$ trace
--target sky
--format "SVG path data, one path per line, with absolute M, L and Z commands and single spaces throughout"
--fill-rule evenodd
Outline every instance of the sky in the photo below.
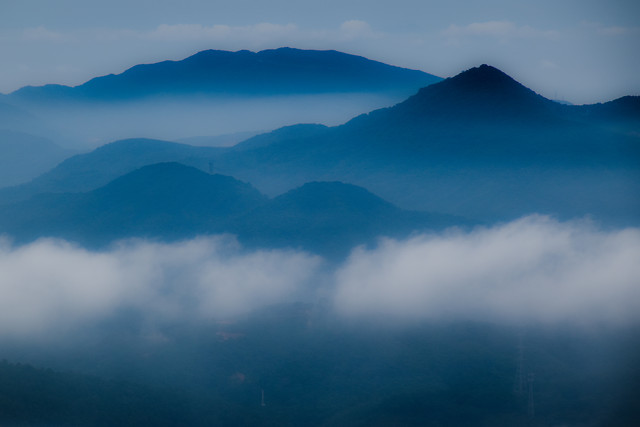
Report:
M 422 70 L 445 78 L 482 63 L 494 65 L 535 91 L 549 98 L 567 100 L 577 104 L 602 102 L 626 95 L 640 95 L 640 2 L 633 0 L 375 0 L 270 0 L 110 0 L 0 0 L 0 93 L 7 93 L 26 85 L 59 84 L 76 85 L 100 75 L 119 73 L 136 64 L 155 62 L 167 59 L 178 60 L 204 49 L 241 50 L 259 50 L 284 46 L 313 49 L 332 49 L 360 55 L 394 65 Z

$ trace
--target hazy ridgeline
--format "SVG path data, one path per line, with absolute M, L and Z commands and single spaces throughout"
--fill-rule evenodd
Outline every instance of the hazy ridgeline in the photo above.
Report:
M 639 104 L 637 96 L 589 106 L 564 106 L 541 97 L 490 66 L 480 66 L 447 80 L 338 53 L 280 49 L 264 53 L 207 51 L 182 61 L 143 65 L 75 87 L 25 88 L 0 100 L 1 148 L 5 155 L 0 196 L 0 358 L 0 423 L 15 425 L 382 425 L 590 426 L 635 425 L 640 415 L 635 404 L 639 387 L 640 255 Z M 324 123 L 290 126 L 263 133 L 255 132 L 303 122 Z M 83 147 L 78 155 L 59 147 Z

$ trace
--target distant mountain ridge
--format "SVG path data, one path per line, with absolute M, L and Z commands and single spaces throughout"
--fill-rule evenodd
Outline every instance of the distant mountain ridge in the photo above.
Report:
M 89 153 L 79 154 L 65 160 L 54 168 L 27 183 L 12 187 L 0 189 L 0 205 L 25 200 L 38 193 L 70 193 L 90 191 L 102 186 L 119 177 L 147 165 L 162 162 L 176 162 L 197 167 L 203 170 L 208 170 L 210 164 L 225 148 L 209 147 L 198 147 L 165 141 L 138 138 L 118 141 L 104 145 Z
M 264 246 L 296 247 L 322 254 L 337 254 L 345 257 L 356 245 L 375 244 L 378 237 L 404 237 L 413 232 L 439 230 L 454 226 L 466 226 L 472 224 L 468 219 L 434 213 L 414 212 L 401 209 L 373 194 L 364 188 L 350 184 L 335 182 L 310 182 L 277 197 L 237 218 L 231 225 L 231 230 L 237 233 L 245 244 Z
M 74 154 L 72 150 L 66 150 L 47 139 L 25 133 L 7 130 L 0 128 L 0 188 L 21 184 L 37 177 L 54 167 L 60 162 Z
M 409 212 L 399 209 L 362 188 L 338 182 L 324 183 L 311 183 L 269 201 L 251 185 L 227 176 L 207 173 L 175 162 L 148 165 L 124 175 L 97 189 L 86 193 L 38 194 L 31 199 L 0 208 L 0 232 L 10 236 L 20 243 L 30 242 L 40 237 L 62 238 L 92 247 L 103 247 L 119 239 L 136 238 L 170 241 L 221 233 L 234 233 L 246 246 L 265 247 L 294 247 L 329 256 L 345 256 L 354 246 L 372 242 L 379 236 L 405 236 L 414 231 L 466 224 L 465 220 L 444 215 Z
M 329 127 L 315 124 L 289 126 L 256 136 L 229 148 L 198 147 L 152 140 L 127 140 L 109 144 L 90 153 L 69 159 L 50 172 L 25 185 L 0 191 L 0 203 L 9 204 L 45 192 L 91 191 L 126 173 L 149 164 L 160 162 L 178 162 L 248 182 L 270 197 L 275 197 L 313 181 L 337 181 L 362 187 L 403 209 L 442 213 L 483 222 L 503 221 L 534 212 L 572 218 L 589 215 L 608 224 L 638 224 L 640 218 L 640 163 L 640 121 L 637 113 L 640 97 L 628 97 L 603 104 L 576 106 L 561 105 L 536 94 L 497 69 L 484 65 L 425 88 L 402 103 L 361 115 L 340 126 Z
M 41 86 L 27 86 L 0 98 L 0 125 L 7 122 L 7 129 L 35 134 L 81 150 L 111 141 L 132 138 L 147 138 L 167 140 L 182 140 L 199 136 L 212 136 L 269 130 L 298 123 L 340 124 L 361 113 L 397 103 L 418 90 L 442 79 L 424 72 L 393 66 L 358 56 L 330 50 L 325 51 L 280 48 L 257 52 L 206 50 L 181 60 L 136 65 L 120 73 L 97 77 L 75 87 L 52 84 Z
M 626 223 L 640 217 L 640 200 L 631 196 L 630 189 L 640 192 L 638 176 L 640 165 L 639 121 L 637 111 L 640 98 L 630 97 L 595 106 L 569 106 L 556 103 L 537 94 L 493 67 L 482 65 L 422 89 L 404 102 L 359 116 L 343 125 L 296 137 L 272 134 L 271 143 L 247 150 L 243 143 L 222 154 L 216 163 L 219 171 L 256 184 L 266 194 L 277 194 L 308 181 L 319 180 L 338 180 L 362 186 L 403 208 L 442 212 L 487 220 L 505 219 L 531 212 L 538 212 L 570 217 L 593 214 L 600 218 L 623 218 Z
M 27 86 L 10 94 L 9 98 L 36 102 L 44 100 L 69 101 L 91 100 L 96 101 L 125 100 L 152 96 L 227 95 L 240 96 L 367 92 L 411 92 L 442 79 L 420 71 L 405 69 L 370 60 L 362 57 L 334 51 L 322 51 L 279 48 L 255 53 L 245 50 L 234 52 L 215 50 L 202 51 L 182 60 L 137 65 L 117 75 L 112 74 L 92 79 L 78 86 L 49 85 L 37 87 Z

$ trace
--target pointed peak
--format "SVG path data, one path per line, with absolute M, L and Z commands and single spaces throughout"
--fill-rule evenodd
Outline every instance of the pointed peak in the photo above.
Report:
M 529 117 L 535 114 L 538 118 L 548 114 L 548 109 L 553 108 L 555 104 L 524 86 L 499 69 L 486 64 L 482 64 L 440 82 L 421 89 L 418 94 L 404 102 L 399 109 L 404 114 L 410 114 L 417 117 L 450 115 L 470 119 L 485 120 L 489 119 L 499 120 Z
M 465 86 L 473 86 L 477 88 L 494 88 L 506 85 L 515 86 L 525 88 L 522 85 L 505 73 L 497 68 L 486 64 L 483 64 L 478 67 L 471 68 L 449 79 L 453 83 Z
M 441 95 L 462 97 L 468 102 L 477 102 L 484 103 L 490 100 L 494 104 L 497 100 L 513 106 L 520 103 L 532 104 L 547 104 L 551 102 L 520 83 L 502 71 L 490 65 L 483 64 L 467 70 L 455 76 L 426 88 L 430 92 L 440 92 Z

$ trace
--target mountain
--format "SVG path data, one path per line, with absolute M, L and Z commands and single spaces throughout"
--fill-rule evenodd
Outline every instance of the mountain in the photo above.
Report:
M 128 139 L 107 144 L 85 154 L 79 154 L 67 159 L 51 170 L 27 183 L 10 188 L 0 189 L 0 205 L 25 200 L 38 193 L 50 193 L 81 192 L 93 190 L 104 185 L 120 176 L 147 165 L 162 162 L 177 162 L 197 167 L 203 170 L 209 170 L 211 162 L 225 149 L 212 147 L 197 147 L 171 142 L 147 139 Z
M 245 245 L 292 247 L 335 256 L 346 256 L 354 246 L 363 244 L 374 243 L 379 236 L 396 237 L 405 237 L 415 231 L 442 229 L 446 227 L 468 225 L 468 221 L 451 216 L 407 211 L 400 209 L 378 197 L 361 187 L 339 182 L 311 182 L 277 197 L 232 221 L 231 229 Z
M 47 137 L 51 138 L 52 135 L 57 135 L 57 131 L 41 117 L 33 113 L 28 109 L 14 105 L 10 100 L 9 96 L 3 95 L 0 99 L 0 129 L 5 130 L 9 130 L 15 132 L 32 134 L 41 137 Z
M 26 182 L 46 172 L 68 157 L 72 155 L 73 151 L 64 149 L 47 139 L 24 133 L 4 129 L 0 129 L 0 187 L 12 186 Z
M 394 112 L 400 115 L 407 114 L 411 117 L 424 116 L 448 117 L 455 115 L 463 119 L 475 120 L 479 119 L 490 120 L 513 120 L 519 117 L 528 120 L 533 116 L 545 116 L 555 107 L 555 103 L 537 94 L 519 83 L 503 72 L 488 65 L 484 64 L 478 67 L 470 69 L 443 81 L 437 86 L 423 88 L 414 96 L 397 107 Z
M 132 237 L 146 237 L 172 240 L 225 231 L 224 225 L 229 218 L 256 207 L 265 201 L 264 197 L 250 185 L 222 175 L 211 175 L 194 168 L 175 163 L 159 163 L 141 168 L 116 179 L 105 186 L 87 193 L 41 194 L 27 201 L 4 207 L 0 213 L 1 230 L 22 242 L 33 240 L 41 236 L 60 237 L 92 246 L 107 244 L 114 240 Z
M 30 114 L 44 118 L 68 146 L 87 149 L 111 141 L 135 137 L 169 140 L 175 140 L 204 135 L 218 135 L 269 130 L 298 123 L 317 122 L 333 125 L 343 123 L 358 114 L 397 103 L 422 87 L 442 79 L 423 72 L 396 67 L 361 57 L 334 51 L 322 51 L 281 48 L 257 52 L 243 51 L 233 52 L 214 50 L 203 51 L 182 60 L 137 65 L 119 74 L 98 77 L 74 87 L 55 85 L 22 88 L 4 97 L 5 102 L 14 104 Z
M 485 221 L 505 220 L 532 212 L 545 213 L 567 218 L 591 214 L 603 222 L 633 224 L 640 216 L 639 183 L 640 149 L 635 98 L 614 101 L 600 106 L 573 106 L 561 105 L 536 94 L 497 69 L 483 65 L 422 89 L 403 103 L 359 116 L 343 125 L 296 137 L 276 132 L 257 138 L 269 142 L 250 147 L 242 143 L 220 156 L 216 163 L 218 171 L 251 182 L 267 194 L 276 195 L 307 182 L 317 180 L 337 180 L 362 186 L 405 209 L 442 212 Z M 618 118 L 624 118 L 624 128 L 609 125 Z M 626 116 L 619 114 L 617 105 L 624 109 Z
M 33 115 L 24 110 L 9 103 L 5 102 L 8 97 L 4 95 L 0 100 L 0 128 L 5 129 L 15 126 L 16 122 L 20 125 L 25 125 L 33 122 L 37 119 Z
M 588 122 L 595 121 L 611 130 L 637 134 L 640 127 L 640 96 L 625 96 L 609 102 L 590 105 L 581 106 L 572 110 L 573 114 L 583 121 Z
M 268 196 L 274 197 L 312 181 L 338 181 L 363 187 L 402 209 L 441 213 L 482 222 L 501 221 L 536 212 L 566 219 L 589 215 L 596 220 L 611 225 L 637 225 L 640 212 L 640 150 L 637 111 L 638 97 L 630 97 L 595 106 L 566 106 L 543 98 L 495 68 L 484 65 L 424 88 L 402 103 L 359 116 L 340 126 L 296 125 L 253 137 L 231 148 L 193 147 L 181 144 L 141 139 L 116 142 L 67 160 L 50 172 L 24 185 L 0 191 L 0 199 L 5 204 L 26 199 L 37 193 L 91 191 L 123 174 L 152 163 L 175 161 L 249 182 Z
M 28 242 L 44 236 L 62 238 L 93 247 L 101 247 L 119 239 L 135 237 L 164 240 L 175 240 L 216 233 L 234 233 L 246 247 L 281 247 L 298 248 L 331 257 L 344 257 L 354 246 L 372 243 L 380 236 L 405 237 L 414 231 L 439 229 L 456 225 L 468 225 L 467 221 L 451 216 L 404 211 L 359 187 L 337 182 L 313 182 L 269 200 L 250 185 L 226 176 L 206 173 L 194 168 L 176 163 L 159 163 L 141 168 L 116 179 L 105 186 L 86 193 L 40 194 L 28 200 L 3 207 L 0 211 L 0 232 L 10 236 L 20 243 Z
M 79 86 L 48 85 L 40 87 L 25 87 L 10 94 L 11 98 L 38 102 L 42 100 L 69 101 L 92 100 L 104 101 L 123 100 L 153 96 L 218 95 L 251 96 L 331 93 L 384 92 L 397 92 L 406 93 L 440 80 L 439 78 L 424 72 L 399 68 L 361 57 L 334 51 L 321 51 L 280 48 L 255 53 L 245 50 L 234 52 L 215 50 L 206 50 L 182 60 L 137 65 L 117 75 L 109 75 L 95 78 Z

